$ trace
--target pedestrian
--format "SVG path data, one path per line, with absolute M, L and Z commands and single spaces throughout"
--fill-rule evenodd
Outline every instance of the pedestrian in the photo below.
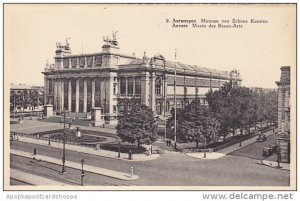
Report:
M 33 160 L 36 160 L 37 151 L 36 147 L 34 147 L 33 152 Z

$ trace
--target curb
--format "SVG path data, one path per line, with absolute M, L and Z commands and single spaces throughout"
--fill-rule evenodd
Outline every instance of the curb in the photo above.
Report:
M 137 162 L 150 161 L 158 159 L 160 156 L 160 154 L 157 154 L 157 157 L 151 158 L 152 159 L 142 160 L 138 160 L 134 159 L 134 156 L 132 160 L 130 160 L 127 158 L 118 158 L 117 155 L 116 157 L 104 155 L 100 155 L 92 153 L 87 152 L 83 152 L 70 149 L 66 148 L 67 152 L 68 151 L 79 153 L 82 153 L 95 156 L 107 158 L 112 159 L 121 160 L 131 162 Z M 19 137 L 19 141 L 18 139 L 17 141 L 30 144 L 38 145 L 47 147 L 51 148 L 58 149 L 62 150 L 62 148 L 50 146 L 45 144 L 30 142 L 22 141 Z M 116 151 L 116 156 L 118 153 Z M 74 146 L 76 146 L 75 144 Z

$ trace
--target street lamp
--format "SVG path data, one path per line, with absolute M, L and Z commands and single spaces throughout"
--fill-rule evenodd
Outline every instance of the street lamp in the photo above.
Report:
M 118 158 L 120 158 L 121 144 L 121 142 L 118 142 Z
M 204 152 L 204 158 L 206 158 L 206 145 L 207 147 L 206 143 L 206 139 L 204 139 L 204 149 L 205 147 Z
M 63 154 L 62 161 L 63 165 L 62 168 L 62 172 L 61 172 L 62 174 L 66 173 L 65 166 L 65 141 L 66 135 L 65 131 L 66 127 L 65 121 L 66 115 L 65 108 L 63 111 L 64 122 L 63 137 Z
M 81 186 L 83 186 L 83 179 L 85 175 L 83 168 L 84 164 L 84 160 L 82 157 L 81 162 L 82 169 L 81 174 Z

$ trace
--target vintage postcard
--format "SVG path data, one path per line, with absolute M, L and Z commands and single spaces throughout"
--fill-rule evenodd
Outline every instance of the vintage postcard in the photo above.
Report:
M 3 135 L 4 157 L 4 190 L 296 190 L 296 4 L 4 4 L 4 131 Z

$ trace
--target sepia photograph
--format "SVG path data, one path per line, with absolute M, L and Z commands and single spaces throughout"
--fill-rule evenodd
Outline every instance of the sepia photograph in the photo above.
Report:
M 3 159 L 4 190 L 233 190 L 296 190 L 296 26 L 297 4 L 11 4 L 5 3 L 3 7 L 4 106 Z

